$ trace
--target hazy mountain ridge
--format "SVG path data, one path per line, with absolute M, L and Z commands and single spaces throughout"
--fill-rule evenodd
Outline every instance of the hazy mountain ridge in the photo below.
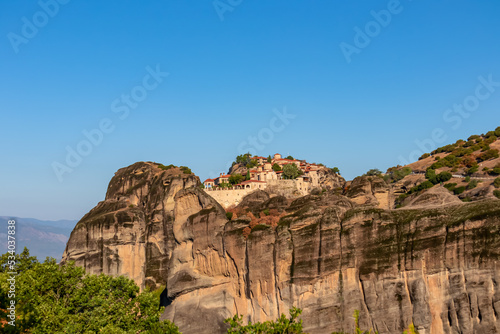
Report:
M 0 232 L 0 246 L 3 253 L 7 252 L 7 222 L 12 219 L 16 221 L 16 252 L 20 253 L 25 246 L 30 250 L 30 254 L 37 257 L 42 262 L 47 256 L 52 257 L 59 261 L 61 258 L 67 241 L 73 229 L 77 222 L 76 220 L 60 220 L 56 221 L 44 220 L 40 220 L 32 218 L 24 218 L 4 216 L 0 216 L 0 220 L 1 226 L 5 226 L 4 230 Z

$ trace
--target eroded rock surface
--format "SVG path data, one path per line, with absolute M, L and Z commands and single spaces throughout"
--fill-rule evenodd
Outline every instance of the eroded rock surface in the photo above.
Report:
M 256 194 L 245 202 L 254 212 L 275 204 L 285 213 L 276 228 L 258 224 L 246 239 L 243 233 L 249 222 L 243 220 L 227 220 L 223 208 L 198 187 L 199 178 L 176 169 L 163 171 L 154 163 L 138 163 L 118 171 L 110 183 L 105 201 L 101 202 L 78 223 L 69 240 L 63 261 L 74 260 L 89 272 L 129 276 L 142 286 L 166 287 L 168 304 L 162 317 L 174 320 L 183 333 L 225 333 L 224 319 L 238 313 L 251 322 L 274 319 L 294 305 L 303 309 L 304 329 L 309 333 L 324 334 L 344 330 L 353 332 L 354 325 L 352 315 L 356 309 L 360 311 L 361 328 L 372 328 L 380 333 L 401 333 L 412 321 L 420 333 L 500 333 L 500 267 L 500 200 L 493 199 L 428 208 L 381 209 L 378 194 L 390 194 L 388 186 L 375 179 L 354 180 L 346 197 L 329 191 L 296 199 L 291 204 L 281 199 L 274 200 L 263 194 Z

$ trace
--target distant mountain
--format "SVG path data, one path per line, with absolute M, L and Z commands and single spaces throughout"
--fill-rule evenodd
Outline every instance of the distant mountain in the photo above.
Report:
M 37 257 L 39 261 L 43 261 L 48 256 L 52 257 L 59 261 L 61 258 L 67 242 L 72 230 L 78 221 L 76 220 L 68 220 L 48 221 L 31 218 L 20 218 L 16 217 L 0 216 L 0 226 L 3 226 L 0 230 L 0 254 L 7 252 L 7 221 L 13 218 L 16 222 L 16 252 L 21 253 L 25 246 L 30 250 L 30 254 Z

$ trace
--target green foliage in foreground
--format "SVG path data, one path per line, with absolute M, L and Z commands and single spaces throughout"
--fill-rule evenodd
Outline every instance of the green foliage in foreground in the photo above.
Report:
M 159 322 L 159 316 L 163 310 L 159 308 L 159 297 L 157 293 L 147 291 L 140 293 L 139 288 L 134 281 L 124 277 L 113 277 L 105 275 L 87 275 L 82 268 L 76 266 L 72 263 L 59 266 L 54 259 L 48 258 L 41 264 L 34 258 L 29 256 L 29 251 L 25 248 L 24 253 L 16 255 L 18 265 L 15 296 L 16 304 L 16 326 L 4 325 L 0 332 L 5 333 L 107 333 L 168 333 L 175 334 L 180 333 L 175 325 L 167 321 Z M 2 267 L 0 273 L 0 319 L 8 320 L 6 312 L 7 306 L 10 302 L 7 279 L 10 278 L 7 268 Z M 4 254 L 1 259 L 3 265 L 10 254 Z
M 263 323 L 258 323 L 252 324 L 251 322 L 245 326 L 242 323 L 242 316 L 236 315 L 232 318 L 229 318 L 224 321 L 230 325 L 227 333 L 234 334 L 272 334 L 276 333 L 297 334 L 304 334 L 302 327 L 302 320 L 297 320 L 303 310 L 293 307 L 289 312 L 291 318 L 287 318 L 283 313 L 277 321 L 267 321 Z
M 280 318 L 275 321 L 267 321 L 263 323 L 258 322 L 253 324 L 251 322 L 245 326 L 242 323 L 242 316 L 236 315 L 232 318 L 229 318 L 224 321 L 230 325 L 230 327 L 227 332 L 229 334 L 308 334 L 303 331 L 302 320 L 298 320 L 298 318 L 302 312 L 301 309 L 293 307 L 289 312 L 291 317 L 287 318 L 284 314 L 281 314 Z M 355 322 L 355 329 L 354 333 L 342 332 L 334 332 L 331 334 L 378 334 L 378 332 L 371 329 L 363 331 L 359 326 L 359 318 L 360 314 L 359 310 L 355 310 L 353 315 Z M 419 334 L 411 323 L 406 331 L 405 329 L 403 334 Z

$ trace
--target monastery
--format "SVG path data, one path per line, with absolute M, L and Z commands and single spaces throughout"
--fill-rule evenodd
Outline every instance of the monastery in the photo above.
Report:
M 203 182 L 206 191 L 219 190 L 219 191 L 230 190 L 237 190 L 242 189 L 249 190 L 264 189 L 271 185 L 280 185 L 280 181 L 293 182 L 298 190 L 303 193 L 308 193 L 314 187 L 319 186 L 319 180 L 318 171 L 320 166 L 301 160 L 282 159 L 281 154 L 276 153 L 269 163 L 266 158 L 255 156 L 250 159 L 257 159 L 257 166 L 249 171 L 250 179 L 234 185 L 229 185 L 229 174 L 220 174 L 216 179 L 207 179 Z M 273 164 L 277 164 L 282 168 L 288 164 L 294 164 L 302 171 L 302 175 L 293 180 L 284 180 L 282 169 L 278 171 L 273 170 Z

